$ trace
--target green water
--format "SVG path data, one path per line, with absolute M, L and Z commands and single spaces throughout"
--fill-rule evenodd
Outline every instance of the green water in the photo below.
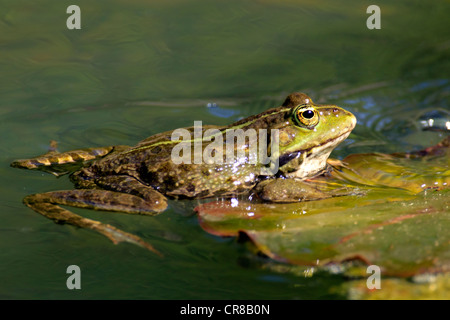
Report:
M 169 210 L 157 217 L 143 217 L 75 209 L 79 213 L 139 235 L 165 253 L 163 260 L 129 244 L 112 245 L 105 237 L 69 226 L 58 226 L 24 206 L 21 201 L 26 194 L 72 188 L 67 177 L 56 178 L 48 174 L 19 170 L 8 167 L 12 160 L 45 153 L 50 140 L 57 140 L 61 150 L 120 144 L 132 145 L 156 132 L 192 125 L 195 119 L 211 124 L 224 124 L 278 105 L 289 92 L 305 91 L 317 102 L 332 102 L 356 113 L 358 125 L 348 140 L 333 153 L 337 157 L 370 150 L 385 152 L 410 150 L 436 142 L 442 137 L 437 132 L 421 132 L 417 124 L 418 117 L 427 110 L 450 110 L 450 3 L 446 1 L 378 1 L 381 11 L 381 30 L 368 30 L 366 9 L 373 1 L 142 1 L 76 1 L 81 9 L 81 30 L 68 30 L 66 25 L 68 1 L 16 1 L 0 1 L 0 298 L 7 299 L 234 299 L 326 299 L 345 298 L 344 294 L 332 289 L 347 281 L 340 276 L 321 273 L 308 277 L 273 272 L 259 267 L 242 244 L 209 235 L 200 228 L 191 208 L 172 203 Z M 66 267 L 78 264 L 82 273 L 82 290 L 67 290 Z M 216 103 L 218 107 L 208 108 L 207 103 Z

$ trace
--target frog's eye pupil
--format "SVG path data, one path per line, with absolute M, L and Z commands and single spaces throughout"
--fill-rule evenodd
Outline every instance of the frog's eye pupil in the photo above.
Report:
M 302 116 L 306 119 L 312 119 L 314 116 L 314 111 L 310 110 L 305 110 L 307 111 L 302 112 Z
M 301 105 L 294 110 L 293 120 L 301 127 L 306 127 L 310 129 L 314 128 L 318 123 L 319 121 L 319 115 L 315 108 L 313 106 Z

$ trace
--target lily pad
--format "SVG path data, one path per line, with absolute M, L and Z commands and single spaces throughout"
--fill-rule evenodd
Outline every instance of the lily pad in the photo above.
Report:
M 417 274 L 446 272 L 450 270 L 450 231 L 449 188 L 450 181 L 448 148 L 444 146 L 422 154 L 388 155 L 374 154 L 356 155 L 335 163 L 332 176 L 313 180 L 323 190 L 340 188 L 348 191 L 349 195 L 339 196 L 317 201 L 277 204 L 245 199 L 235 199 L 206 203 L 197 207 L 201 226 L 208 232 L 221 236 L 237 236 L 244 233 L 256 245 L 257 249 L 272 259 L 290 264 L 320 266 L 358 260 L 367 265 L 375 264 L 381 268 L 383 275 L 409 277 Z

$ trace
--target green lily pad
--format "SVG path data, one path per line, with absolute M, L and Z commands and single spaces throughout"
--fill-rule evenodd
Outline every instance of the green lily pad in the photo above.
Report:
M 357 260 L 369 265 L 379 265 L 383 275 L 407 277 L 424 273 L 439 273 L 450 271 L 450 218 L 448 185 L 450 181 L 448 148 L 440 148 L 416 157 L 410 155 L 385 155 L 377 154 L 352 156 L 335 165 L 335 170 L 331 177 L 321 178 L 315 180 L 322 190 L 337 188 L 352 190 L 348 195 L 316 201 L 281 204 L 265 203 L 243 199 L 235 199 L 206 203 L 197 207 L 201 226 L 208 232 L 221 236 L 247 235 L 261 252 L 275 260 L 291 264 L 320 266 Z

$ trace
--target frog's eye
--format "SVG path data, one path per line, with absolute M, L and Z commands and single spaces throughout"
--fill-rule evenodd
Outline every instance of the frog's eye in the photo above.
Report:
M 305 126 L 309 128 L 311 128 L 315 126 L 319 121 L 319 117 L 318 113 L 315 108 L 306 105 L 302 105 L 300 106 L 299 106 L 295 109 L 293 114 L 295 122 L 301 126 Z

